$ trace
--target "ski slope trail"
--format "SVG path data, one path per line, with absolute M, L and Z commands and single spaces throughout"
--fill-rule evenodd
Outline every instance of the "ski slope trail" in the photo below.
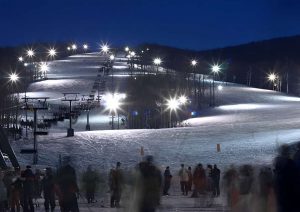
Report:
M 277 152 L 277 148 L 284 143 L 293 143 L 300 140 L 300 98 L 286 95 L 278 92 L 247 87 L 229 83 L 221 90 L 216 92 L 216 99 L 217 107 L 201 110 L 199 118 L 192 118 L 184 121 L 185 127 L 181 127 L 169 129 L 113 130 L 84 131 L 85 122 L 84 116 L 74 125 L 75 137 L 66 137 L 67 122 L 59 124 L 55 129 L 50 130 L 49 136 L 38 137 L 39 163 L 46 165 L 53 165 L 57 164 L 59 156 L 71 156 L 74 164 L 82 169 L 88 165 L 92 165 L 106 171 L 115 165 L 116 161 L 121 161 L 124 168 L 131 168 L 141 160 L 140 149 L 144 148 L 145 155 L 153 155 L 157 164 L 163 168 L 169 166 L 178 168 L 181 163 L 193 166 L 198 163 L 215 163 L 222 167 L 232 164 L 270 164 Z M 48 75 L 50 79 L 32 84 L 29 89 L 29 94 L 35 96 L 48 94 L 52 98 L 48 101 L 55 101 L 60 99 L 63 92 L 69 91 L 83 93 L 90 91 L 93 80 L 97 74 L 97 70 L 105 60 L 97 54 L 87 54 L 70 57 L 66 59 L 52 62 L 53 73 Z M 27 155 L 19 155 L 20 149 L 29 147 L 33 144 L 26 140 L 13 142 L 13 146 L 18 157 L 24 164 L 31 163 L 32 157 Z M 103 123 L 105 129 L 109 128 L 107 115 L 99 114 L 95 112 L 94 116 L 91 116 L 92 124 Z M 120 73 L 126 73 L 126 61 L 113 68 Z M 126 92 L 126 88 L 121 87 L 120 92 Z M 217 152 L 217 144 L 222 148 Z

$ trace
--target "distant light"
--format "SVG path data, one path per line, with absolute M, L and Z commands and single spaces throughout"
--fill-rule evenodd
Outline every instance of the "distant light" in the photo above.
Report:
M 28 65 L 28 63 L 24 63 L 24 66 L 27 67 Z
M 19 57 L 18 60 L 18 61 L 22 62 L 24 60 L 23 57 Z
M 196 116 L 197 114 L 197 112 L 193 111 L 191 112 L 191 116 Z
M 77 49 L 77 45 L 76 44 L 72 44 L 71 48 L 73 49 L 71 50 L 76 50 Z
M 160 58 L 155 58 L 153 61 L 154 64 L 156 65 L 160 65 L 162 62 Z
M 28 57 L 32 57 L 36 54 L 35 53 L 32 49 L 28 49 L 30 50 L 27 50 L 27 55 Z
M 149 51 L 149 48 L 145 49 L 148 51 Z
M 196 66 L 197 65 L 197 61 L 196 60 L 192 60 L 191 63 L 192 66 Z
M 223 86 L 222 85 L 218 85 L 218 87 L 217 87 L 219 91 L 223 90 Z
M 187 103 L 187 97 L 183 95 L 181 96 L 180 96 L 178 100 L 180 104 L 184 105 L 185 104 Z
M 131 57 L 130 53 L 129 55 L 126 56 L 129 60 Z
M 144 53 L 143 49 L 141 52 L 142 53 Z
M 67 49 L 69 52 L 71 49 L 71 47 L 68 46 Z
M 43 63 L 40 64 L 39 69 L 40 71 L 44 73 L 48 71 L 49 69 L 48 65 L 47 64 L 43 62 Z
M 277 75 L 274 73 L 270 73 L 268 76 L 269 81 L 270 81 L 274 82 L 277 78 Z
M 18 81 L 19 77 L 16 73 L 11 73 L 9 76 L 9 80 L 12 82 L 14 82 Z
M 102 44 L 101 47 L 101 52 L 106 53 L 108 53 L 109 49 L 110 49 L 108 45 L 106 44 Z
M 213 73 L 218 73 L 219 72 L 221 68 L 220 69 L 220 65 L 216 64 L 217 65 L 213 65 L 212 68 L 211 68 Z
M 48 51 L 48 56 L 52 57 L 56 56 L 57 53 L 55 49 L 54 48 L 50 48 Z
M 86 44 L 84 44 L 83 47 L 84 50 L 87 50 L 88 49 L 88 45 Z
M 128 52 L 130 50 L 128 46 L 126 48 L 125 46 L 125 51 Z
M 110 60 L 114 60 L 115 58 L 116 57 L 112 54 L 111 56 L 110 54 Z
M 137 54 L 133 51 L 129 53 L 131 54 L 130 55 L 133 57 Z
M 168 110 L 169 108 L 172 112 L 172 110 L 177 110 L 178 109 L 180 104 L 178 100 L 174 98 L 172 98 L 168 100 L 167 101 Z
M 134 64 L 134 68 L 138 68 L 138 64 Z
M 132 114 L 134 116 L 138 116 L 138 111 L 133 111 Z

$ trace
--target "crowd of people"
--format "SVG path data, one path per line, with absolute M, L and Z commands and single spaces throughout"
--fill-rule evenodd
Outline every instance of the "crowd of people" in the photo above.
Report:
M 204 198 L 209 199 L 207 207 L 212 205 L 214 198 L 218 198 L 222 193 L 222 199 L 226 200 L 227 205 L 230 211 L 281 212 L 300 212 L 300 205 L 297 199 L 300 195 L 300 144 L 299 149 L 293 152 L 289 146 L 281 147 L 279 155 L 275 158 L 273 166 L 254 166 L 250 165 L 232 166 L 221 172 L 216 164 L 203 166 L 200 162 L 193 168 L 184 164 L 177 168 L 167 166 L 163 172 L 154 164 L 152 156 L 148 156 L 135 166 L 129 178 L 127 172 L 123 171 L 120 161 L 108 173 L 106 184 L 109 189 L 110 197 L 110 207 L 115 208 L 124 207 L 133 212 L 154 212 L 161 203 L 161 196 L 178 195 L 173 191 L 180 190 L 180 195 L 190 198 Z M 25 170 L 0 171 L 0 212 L 9 211 L 34 211 L 35 207 L 39 207 L 37 199 L 44 198 L 44 205 L 45 211 L 54 211 L 57 201 L 61 211 L 79 211 L 78 203 L 79 191 L 84 192 L 87 203 L 96 203 L 96 194 L 102 179 L 99 173 L 89 165 L 77 182 L 76 170 L 70 165 L 65 165 L 54 172 L 51 168 L 46 168 L 44 173 L 38 170 L 33 172 L 29 165 Z M 130 201 L 125 202 L 129 197 L 122 197 L 126 186 L 130 188 Z M 81 186 L 77 186 L 79 181 Z

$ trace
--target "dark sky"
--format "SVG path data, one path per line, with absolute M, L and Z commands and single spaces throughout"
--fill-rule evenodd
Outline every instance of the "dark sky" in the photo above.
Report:
M 124 44 L 132 45 L 147 42 L 158 43 L 182 48 L 197 49 L 207 49 L 278 37 L 300 34 L 300 1 L 296 0 L 18 0 L 0 0 L 0 46 L 23 44 L 39 41 L 70 41 L 82 42 L 86 41 L 95 46 L 102 41 L 117 45 Z

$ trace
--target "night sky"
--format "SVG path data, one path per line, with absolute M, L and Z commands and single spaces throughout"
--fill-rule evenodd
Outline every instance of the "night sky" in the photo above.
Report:
M 0 46 L 15 45 L 43 41 L 57 42 L 61 41 L 88 42 L 96 47 L 96 43 L 106 42 L 116 45 L 134 45 L 146 42 L 163 44 L 183 48 L 202 50 L 239 44 L 253 41 L 300 34 L 300 1 L 296 0 L 18 0 L 0 0 Z

